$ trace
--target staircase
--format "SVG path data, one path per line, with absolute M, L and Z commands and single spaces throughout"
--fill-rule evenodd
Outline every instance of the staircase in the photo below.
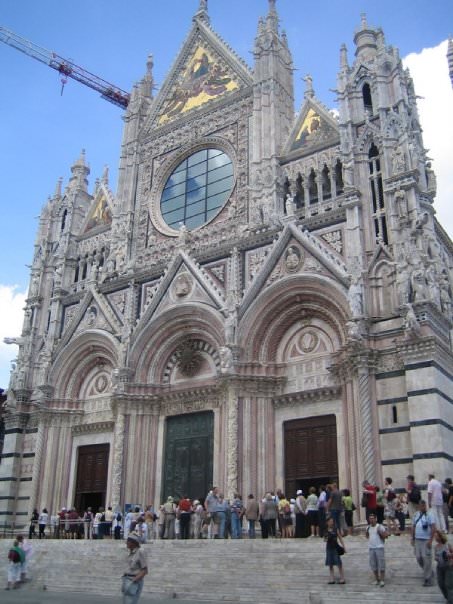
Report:
M 369 569 L 367 541 L 362 535 L 345 538 L 347 552 L 343 559 L 347 585 L 327 585 L 329 573 L 325 564 L 325 543 L 319 538 L 306 539 L 153 541 L 143 546 L 148 557 L 149 574 L 146 578 L 142 601 L 170 598 L 198 602 L 207 601 L 262 604 L 291 604 L 362 603 L 394 603 L 410 600 L 412 604 L 432 604 L 445 602 L 437 586 L 423 588 L 421 572 L 416 563 L 408 536 L 392 537 L 386 542 L 386 586 L 382 588 L 371 585 L 373 578 Z M 49 540 L 33 540 L 33 554 L 30 561 L 31 582 L 22 588 L 54 591 L 99 594 L 118 597 L 126 547 L 123 541 Z M 1 539 L 0 544 L 0 558 L 6 566 L 7 552 L 13 541 Z

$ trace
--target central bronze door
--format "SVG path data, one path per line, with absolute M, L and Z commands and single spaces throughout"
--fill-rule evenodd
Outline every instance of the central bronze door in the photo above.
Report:
M 213 432 L 214 416 L 213 412 L 203 412 L 170 417 L 166 421 L 166 432 L 164 462 L 164 473 L 162 495 L 164 502 L 169 495 L 177 498 L 187 495 L 191 499 L 203 499 L 212 486 L 213 464 Z
M 332 482 L 338 482 L 337 436 L 335 415 L 325 415 L 316 417 L 301 419 L 285 422 L 284 427 L 285 457 L 285 493 L 291 497 L 295 496 L 297 489 L 302 489 L 306 496 L 311 486 L 317 487 Z

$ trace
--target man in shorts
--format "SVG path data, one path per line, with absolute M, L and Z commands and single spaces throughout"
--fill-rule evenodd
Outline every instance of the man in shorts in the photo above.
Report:
M 375 576 L 375 580 L 374 585 L 384 587 L 385 583 L 385 551 L 384 549 L 385 539 L 388 535 L 383 525 L 377 523 L 377 515 L 373 512 L 369 512 L 369 524 L 366 530 L 366 535 L 368 539 L 369 549 L 369 559 L 370 567 Z

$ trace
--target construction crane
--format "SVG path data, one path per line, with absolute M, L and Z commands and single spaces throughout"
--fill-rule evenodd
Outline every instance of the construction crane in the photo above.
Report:
M 104 80 L 80 67 L 71 61 L 64 58 L 53 52 L 43 48 L 24 38 L 5 28 L 0 25 L 0 41 L 47 65 L 61 74 L 62 91 L 69 77 L 99 92 L 102 98 L 109 101 L 114 104 L 125 109 L 128 105 L 130 100 L 130 94 Z

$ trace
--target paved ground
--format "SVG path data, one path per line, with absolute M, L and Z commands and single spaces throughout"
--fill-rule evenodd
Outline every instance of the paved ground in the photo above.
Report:
M 84 593 L 60 593 L 44 591 L 33 591 L 28 589 L 7 590 L 0 590 L 0 600 L 1 604 L 101 604 L 114 603 L 121 604 L 122 598 L 120 592 L 117 596 L 90 596 Z M 144 595 L 140 599 L 139 604 L 194 604 L 194 600 L 190 601 L 177 599 L 153 599 Z M 203 601 L 203 604 L 218 604 L 218 602 L 211 602 Z

